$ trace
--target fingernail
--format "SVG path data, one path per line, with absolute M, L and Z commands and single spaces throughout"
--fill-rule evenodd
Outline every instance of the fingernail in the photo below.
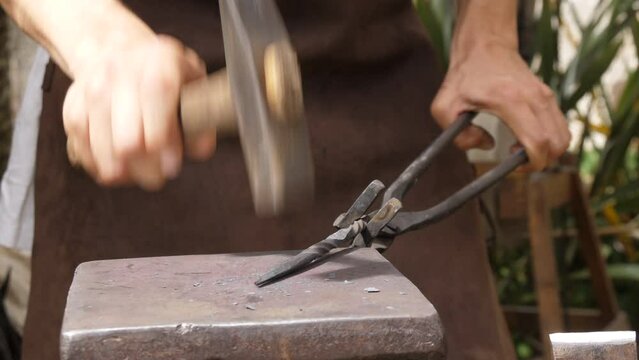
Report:
M 170 179 L 174 179 L 178 174 L 180 170 L 181 164 L 181 160 L 176 151 L 168 150 L 163 150 L 160 157 L 161 165 L 162 172 L 164 176 Z

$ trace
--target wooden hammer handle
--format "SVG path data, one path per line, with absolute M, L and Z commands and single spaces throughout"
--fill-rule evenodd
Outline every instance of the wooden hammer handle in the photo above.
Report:
M 233 135 L 237 133 L 237 124 L 235 108 L 232 97 L 226 69 L 221 69 L 205 78 L 187 84 L 182 88 L 180 103 L 180 113 L 184 135 L 187 140 L 195 137 L 199 134 L 215 130 L 218 135 Z
M 221 69 L 205 78 L 185 85 L 181 94 L 181 115 L 183 131 L 186 139 L 192 138 L 203 132 L 216 130 L 218 135 L 237 135 L 237 116 L 234 105 L 226 69 Z M 267 105 L 272 119 L 282 124 L 294 124 L 303 115 L 303 105 L 301 79 L 297 57 L 289 42 L 283 41 L 270 44 L 265 48 L 263 63 L 264 89 Z

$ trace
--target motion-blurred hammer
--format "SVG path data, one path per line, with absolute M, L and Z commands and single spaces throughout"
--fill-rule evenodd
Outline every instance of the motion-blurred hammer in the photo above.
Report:
M 311 201 L 314 188 L 313 166 L 304 111 L 300 71 L 296 54 L 292 47 L 284 24 L 276 4 L 271 0 L 220 0 L 220 10 L 227 67 L 202 80 L 186 85 L 181 96 L 181 119 L 185 138 L 194 137 L 203 132 L 216 128 L 219 135 L 239 132 L 256 212 L 262 216 L 274 215 L 297 208 Z

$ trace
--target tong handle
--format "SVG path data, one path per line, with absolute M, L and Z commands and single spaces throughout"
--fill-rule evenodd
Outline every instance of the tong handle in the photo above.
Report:
M 528 161 L 528 157 L 524 149 L 519 149 L 496 167 L 486 173 L 456 192 L 451 196 L 438 204 L 426 210 L 414 212 L 404 212 L 397 214 L 389 226 L 393 231 L 393 235 L 398 235 L 405 232 L 421 228 L 438 221 L 446 217 L 454 212 L 470 200 L 474 198 L 501 180 L 518 167 L 524 164 Z
M 405 232 L 417 229 L 436 222 L 453 213 L 467 202 L 498 182 L 514 170 L 528 161 L 528 157 L 524 149 L 520 149 L 513 154 L 499 165 L 467 185 L 440 203 L 426 210 L 413 212 L 401 212 L 395 216 L 387 228 L 393 237 Z M 384 202 L 391 198 L 396 198 L 400 200 L 429 166 L 439 153 L 454 140 L 457 135 L 470 126 L 476 114 L 475 112 L 466 112 L 459 116 L 457 120 L 437 137 L 434 142 L 415 159 L 390 186 L 384 196 Z
M 400 175 L 390 186 L 385 193 L 383 199 L 384 204 L 393 197 L 401 201 L 403 197 L 439 154 L 444 149 L 464 130 L 469 126 L 476 115 L 476 112 L 465 112 L 457 118 L 453 124 L 447 128 L 435 139 L 433 143 L 424 150 Z

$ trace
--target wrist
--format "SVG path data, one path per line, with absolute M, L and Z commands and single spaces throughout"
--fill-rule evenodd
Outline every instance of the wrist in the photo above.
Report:
M 518 53 L 518 41 L 516 37 L 513 39 L 509 37 L 490 35 L 492 34 L 487 34 L 483 35 L 480 35 L 471 40 L 469 39 L 454 41 L 451 47 L 450 66 L 453 67 L 474 54 L 481 53 L 503 53 L 504 51 L 509 52 Z
M 130 48 L 144 38 L 154 37 L 152 30 L 118 0 L 22 0 L 20 1 L 2 1 L 4 7 L 22 29 L 46 48 L 56 62 L 69 76 L 74 77 L 90 63 L 112 52 L 115 54 L 122 49 Z
M 506 49 L 518 51 L 517 19 L 516 1 L 508 0 L 494 2 L 481 0 L 458 0 L 458 9 L 457 20 L 451 48 L 451 63 L 457 59 L 463 59 L 473 52 L 478 51 L 496 49 Z
M 109 57 L 117 56 L 130 49 L 134 49 L 139 44 L 155 37 L 153 31 L 137 17 L 118 2 L 108 1 L 96 1 L 93 6 L 78 7 L 74 18 L 78 19 L 70 26 L 62 26 L 50 33 L 50 41 L 57 54 L 56 59 L 71 78 L 75 78 L 80 74 L 89 70 L 95 64 L 100 62 Z M 101 3 L 97 7 L 95 3 Z

